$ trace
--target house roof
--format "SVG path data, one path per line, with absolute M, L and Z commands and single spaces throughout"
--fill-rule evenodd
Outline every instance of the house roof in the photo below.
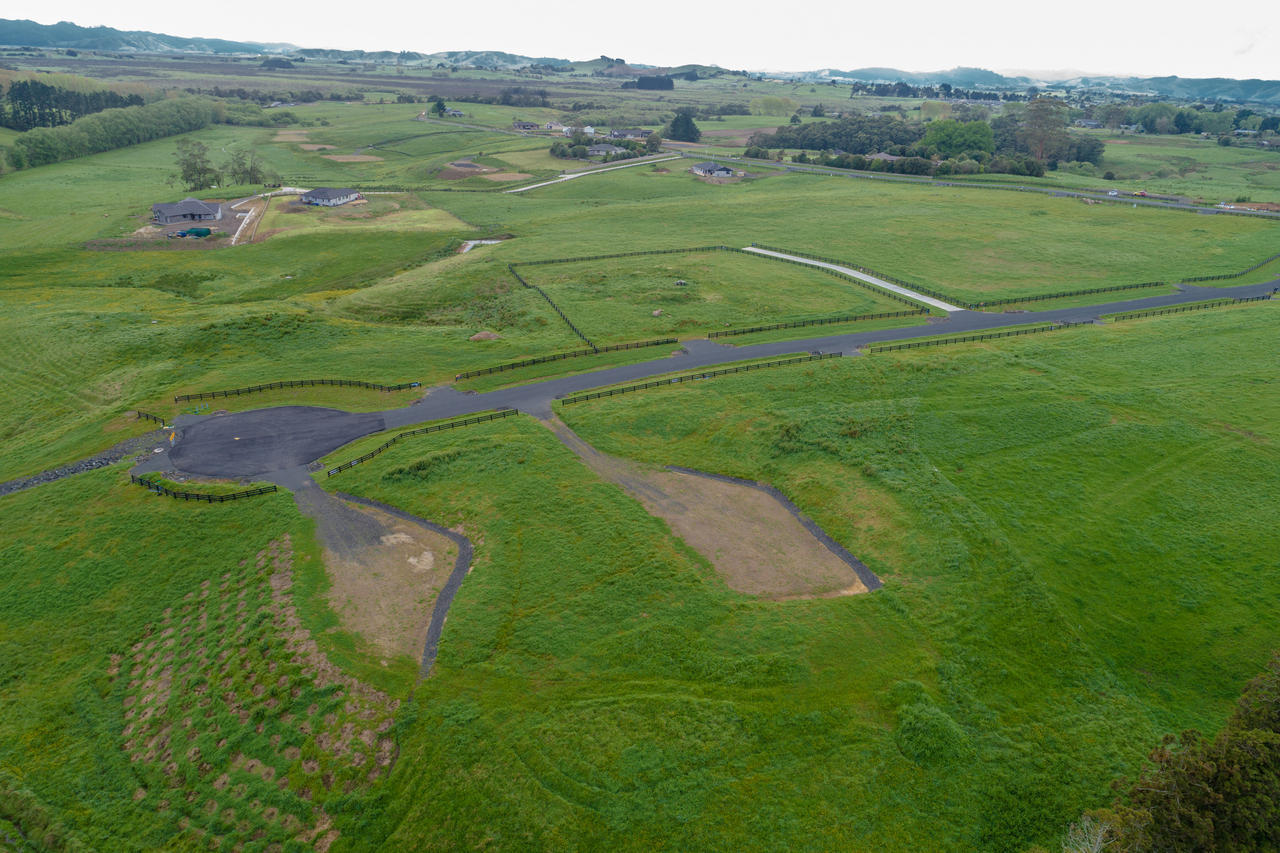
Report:
M 704 171 L 712 171 L 716 170 L 733 171 L 730 167 L 714 162 L 709 161 L 695 164 L 692 168 Z
M 349 188 L 336 188 L 320 187 L 312 190 L 304 194 L 302 198 L 309 198 L 330 200 L 359 194 L 356 190 Z
M 210 205 L 191 196 L 176 203 L 161 203 L 153 204 L 153 212 L 167 216 L 184 215 L 216 215 L 218 210 L 217 205 Z

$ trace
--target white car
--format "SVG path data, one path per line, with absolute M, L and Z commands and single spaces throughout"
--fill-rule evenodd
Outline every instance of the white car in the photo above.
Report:
M 1114 197 L 1119 195 L 1119 192 L 1116 190 L 1112 190 L 1108 192 L 1108 196 L 1110 196 Z

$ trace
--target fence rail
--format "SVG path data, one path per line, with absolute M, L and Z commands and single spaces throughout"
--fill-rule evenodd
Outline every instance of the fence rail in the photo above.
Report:
M 895 344 L 876 345 L 867 347 L 864 351 L 868 353 L 884 352 L 977 341 L 1055 331 L 1080 325 L 1092 325 L 1088 322 L 1082 323 L 1064 323 L 1034 328 L 1028 328 L 985 333 L 919 341 L 911 341 Z
M 1070 291 L 1064 291 L 1028 296 L 1011 297 L 966 304 L 968 310 L 979 310 L 983 308 L 1005 305 L 1050 300 L 1103 293 L 1167 286 L 1170 282 L 1162 281 L 1153 281 L 1140 283 L 1110 286 Z
M 455 381 L 551 362 L 601 353 L 679 343 L 675 337 L 654 340 L 619 344 L 542 356 L 459 373 L 455 377 Z
M 1204 276 L 1184 278 L 1180 281 L 1184 283 L 1193 283 L 1207 281 L 1227 280 L 1242 277 L 1263 267 L 1275 261 L 1280 258 L 1280 254 L 1276 254 L 1240 272 L 1208 276 Z
M 592 342 L 568 317 L 565 313 L 541 287 L 528 283 L 516 270 L 514 264 L 508 264 L 508 271 L 526 288 L 538 292 L 568 326 L 572 332 L 594 350 L 595 346 Z
M 178 402 L 234 396 L 282 388 L 316 386 L 344 386 L 359 387 L 386 392 L 421 387 L 419 382 L 402 383 L 395 385 L 385 385 L 357 380 L 325 379 L 308 379 L 306 380 L 286 380 L 239 388 L 174 396 L 174 401 Z
M 136 419 L 145 419 L 159 424 L 163 427 L 166 423 L 164 419 L 153 414 L 139 410 L 135 410 Z
M 181 500 L 203 502 L 209 503 L 231 501 L 252 497 L 277 491 L 277 486 L 273 485 L 231 493 L 223 494 L 194 493 L 174 490 L 144 478 L 131 474 L 131 482 L 140 485 L 153 492 Z
M 625 386 L 563 398 L 560 402 L 566 405 L 658 387 L 663 387 L 685 382 L 701 380 L 718 376 L 774 367 L 790 365 L 841 357 L 842 353 L 814 353 L 809 355 L 767 362 L 757 363 L 690 374 Z
M 1252 297 L 1227 298 L 1205 302 L 1188 304 L 1160 309 L 1149 309 L 1140 311 L 1109 315 L 1110 320 L 1123 320 L 1208 309 L 1237 304 L 1271 300 L 1277 290 L 1270 293 Z
M 920 308 L 908 311 L 886 312 L 874 314 L 852 315 L 787 322 L 744 328 L 712 331 L 708 333 L 707 338 L 713 338 L 745 334 L 782 329 L 863 321 L 911 316 L 925 315 L 930 313 L 928 309 Z
M 331 477 L 348 469 L 374 458 L 401 440 L 410 437 L 438 432 L 500 419 L 520 414 L 517 409 L 503 409 L 497 411 L 456 421 L 427 426 L 399 433 L 369 452 L 327 471 L 327 476 Z

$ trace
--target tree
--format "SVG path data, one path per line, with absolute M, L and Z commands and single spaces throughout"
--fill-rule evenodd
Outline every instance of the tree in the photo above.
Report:
M 668 139 L 687 142 L 699 142 L 701 135 L 701 131 L 693 121 L 692 111 L 686 108 L 678 109 L 669 125 L 664 129 L 663 136 Z
M 170 182 L 179 181 L 189 190 L 201 190 L 215 186 L 222 178 L 209 159 L 207 147 L 201 142 L 183 138 L 177 142 L 177 160 L 178 172 L 170 177 Z
M 825 108 L 822 103 L 818 103 L 811 109 L 811 116 L 816 117 L 824 117 L 826 114 Z
M 1150 755 L 1150 764 L 1128 791 L 1128 801 L 1092 815 L 1111 826 L 1117 839 L 1111 849 L 1127 851 L 1170 850 L 1236 851 L 1280 849 L 1280 653 L 1274 656 L 1264 672 L 1247 686 L 1231 718 L 1212 741 L 1192 729 L 1177 736 L 1167 735 Z
M 645 153 L 650 154 L 658 153 L 661 149 L 663 138 L 659 133 L 652 133 L 644 140 L 644 147 Z
M 223 173 L 229 178 L 231 183 L 241 185 L 267 183 L 275 182 L 271 178 L 278 177 L 264 168 L 255 151 L 247 154 L 242 150 L 238 149 L 232 152 L 229 159 L 222 169 Z
M 950 119 L 943 119 L 929 123 L 922 141 L 924 146 L 935 150 L 944 157 L 953 157 L 966 152 L 981 151 L 994 154 L 995 148 L 994 135 L 991 126 L 984 121 L 960 122 Z
M 433 100 L 431 109 L 437 117 L 443 117 L 447 108 L 445 102 L 441 97 L 438 96 Z
M 1050 98 L 1037 98 L 1028 104 L 1021 129 L 1021 137 L 1030 154 L 1038 161 L 1044 161 L 1061 149 L 1067 142 L 1065 127 L 1066 122 L 1065 105 L 1056 99 Z

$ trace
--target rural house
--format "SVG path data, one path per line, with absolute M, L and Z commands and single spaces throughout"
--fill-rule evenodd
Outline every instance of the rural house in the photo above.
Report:
M 605 143 L 600 143 L 586 147 L 589 156 L 606 156 L 621 153 L 628 150 L 619 146 Z
M 153 218 L 156 223 L 163 225 L 178 223 L 198 221 L 220 220 L 222 216 L 222 209 L 220 204 L 211 204 L 189 197 L 177 203 L 157 203 L 152 206 Z
M 595 130 L 593 126 L 574 127 L 566 126 L 563 130 L 563 134 L 570 137 L 580 133 L 587 136 L 592 136 L 595 134 Z
M 512 123 L 514 129 L 521 131 L 529 131 L 538 130 L 539 126 L 537 123 L 517 120 Z
M 352 201 L 361 197 L 359 192 L 350 188 L 333 188 L 321 187 L 312 190 L 300 196 L 300 201 L 305 204 L 325 206 L 338 206 Z
M 622 129 L 615 129 L 610 131 L 609 137 L 615 139 L 641 140 L 645 139 L 653 133 L 649 130 L 636 128 L 626 128 Z
M 714 177 L 721 178 L 734 176 L 734 170 L 727 166 L 710 161 L 696 164 L 689 169 L 693 174 L 708 177 Z

